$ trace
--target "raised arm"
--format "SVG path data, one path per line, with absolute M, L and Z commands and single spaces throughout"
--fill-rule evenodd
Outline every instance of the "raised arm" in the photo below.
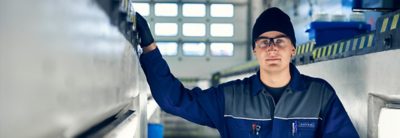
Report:
M 153 96 L 162 109 L 167 112 L 184 118 L 188 120 L 202 125 L 206 125 L 212 127 L 218 127 L 223 118 L 224 98 L 218 87 L 213 87 L 206 90 L 202 90 L 199 88 L 190 89 L 185 88 L 179 80 L 173 76 L 166 62 L 162 57 L 159 50 L 155 44 L 149 28 L 145 19 L 139 14 L 137 14 L 137 25 L 139 36 L 141 40 L 140 44 L 145 53 L 140 56 L 140 61 L 145 74 Z

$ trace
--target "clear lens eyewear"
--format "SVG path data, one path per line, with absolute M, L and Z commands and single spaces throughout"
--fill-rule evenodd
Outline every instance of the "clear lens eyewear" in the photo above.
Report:
M 261 48 L 265 48 L 271 46 L 272 44 L 277 47 L 279 48 L 283 48 L 290 44 L 289 39 L 286 35 L 281 35 L 279 36 L 278 36 L 274 38 L 262 37 L 258 37 L 255 41 L 256 46 L 260 47 Z

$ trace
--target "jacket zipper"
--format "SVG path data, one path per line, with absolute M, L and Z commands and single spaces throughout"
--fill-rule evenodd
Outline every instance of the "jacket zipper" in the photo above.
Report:
M 264 89 L 263 91 L 267 94 L 267 96 L 271 98 L 274 106 L 274 108 L 273 112 L 272 112 L 275 117 L 275 113 L 276 105 L 277 104 L 274 99 L 272 95 Z M 288 88 L 284 90 L 281 97 L 282 98 L 284 94 L 288 91 Z
M 273 105 L 273 111 L 271 112 L 272 116 L 271 118 L 273 119 L 275 114 L 276 103 L 275 103 L 274 99 L 271 94 L 264 89 L 264 91 L 263 89 L 264 93 L 266 93 L 268 97 L 272 99 Z
M 274 100 L 274 99 L 270 93 L 265 90 L 264 91 L 268 96 L 269 97 L 272 99 L 274 107 L 274 111 L 275 109 L 276 104 Z

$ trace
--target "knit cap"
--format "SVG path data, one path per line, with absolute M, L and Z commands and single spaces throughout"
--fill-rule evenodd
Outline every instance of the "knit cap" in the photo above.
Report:
M 293 26 L 288 15 L 278 8 L 274 7 L 273 7 L 266 10 L 257 18 L 252 30 L 252 44 L 253 50 L 255 47 L 255 39 L 256 39 L 262 34 L 269 31 L 279 31 L 279 32 L 283 33 L 289 37 L 294 47 L 296 47 L 296 40 L 294 31 Z

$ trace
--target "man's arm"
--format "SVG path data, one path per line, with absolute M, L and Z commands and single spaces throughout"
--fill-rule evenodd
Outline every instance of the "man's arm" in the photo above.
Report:
M 152 43 L 148 46 L 141 48 L 143 49 L 143 53 L 145 54 L 154 50 L 158 47 L 156 45 L 154 42 Z
M 145 19 L 137 13 L 137 26 L 142 48 L 144 52 L 140 57 L 140 62 L 141 64 L 151 90 L 153 97 L 162 109 L 167 112 L 184 118 L 188 120 L 202 125 L 206 125 L 212 127 L 218 127 L 223 117 L 224 97 L 219 88 L 213 87 L 206 90 L 202 90 L 199 88 L 190 89 L 185 88 L 179 80 L 173 76 L 166 62 L 162 57 L 159 50 L 155 44 Z
M 324 112 L 323 115 L 321 123 L 319 125 L 318 137 L 327 138 L 336 138 L 340 137 L 353 138 L 359 138 L 359 136 L 342 104 L 340 100 L 336 94 L 333 88 L 327 83 L 327 89 L 332 92 L 330 97 L 328 101 Z

